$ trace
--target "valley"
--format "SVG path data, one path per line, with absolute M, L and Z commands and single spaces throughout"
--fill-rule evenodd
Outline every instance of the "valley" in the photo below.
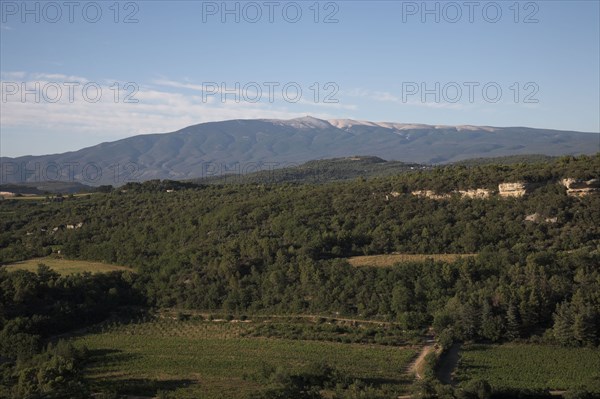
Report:
M 250 398 L 268 398 L 527 397 L 597 397 L 598 316 L 599 196 L 595 190 L 570 195 L 575 181 L 589 185 L 598 177 L 599 155 L 526 162 L 438 166 L 358 179 L 268 183 L 199 183 L 156 180 L 103 188 L 91 195 L 31 199 L 5 198 L 1 203 L 0 268 L 2 324 L 0 343 L 4 374 L 0 396 L 9 397 L 51 390 L 61 397 Z M 529 188 L 519 196 L 490 195 L 485 198 L 448 194 L 472 188 L 495 190 L 505 182 L 521 182 Z M 429 190 L 442 197 L 413 195 L 419 190 Z

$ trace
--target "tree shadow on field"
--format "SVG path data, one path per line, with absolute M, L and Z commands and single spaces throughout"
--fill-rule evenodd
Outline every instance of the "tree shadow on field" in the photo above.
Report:
M 88 378 L 93 390 L 99 392 L 114 392 L 120 395 L 131 395 L 155 397 L 159 391 L 172 391 L 178 388 L 185 387 L 190 385 L 195 381 L 188 379 L 157 380 L 148 378 L 133 378 L 126 375 L 129 371 L 135 371 L 126 369 L 126 362 L 140 357 L 139 355 L 131 354 L 115 349 L 98 349 L 89 351 L 87 369 L 102 368 L 110 365 L 110 369 L 115 370 L 114 375 L 110 375 L 111 371 L 109 371 L 100 376 Z
M 118 363 L 137 358 L 138 356 L 133 354 L 127 353 L 117 349 L 94 349 L 88 351 L 87 362 L 88 360 L 88 366 L 95 366 L 111 364 Z
M 381 387 L 385 385 L 400 385 L 412 382 L 412 378 L 405 378 L 407 379 L 399 378 L 393 378 L 373 377 L 369 377 L 365 378 L 364 377 L 360 378 L 356 378 L 369 385 L 376 387 Z
M 145 396 L 153 398 L 157 396 L 159 391 L 173 391 L 179 388 L 186 387 L 192 384 L 194 381 L 187 379 L 165 380 L 155 380 L 143 378 L 130 378 L 120 379 L 117 378 L 113 379 L 105 379 L 102 381 L 97 381 L 96 385 L 99 390 L 116 392 L 121 395 L 126 395 Z

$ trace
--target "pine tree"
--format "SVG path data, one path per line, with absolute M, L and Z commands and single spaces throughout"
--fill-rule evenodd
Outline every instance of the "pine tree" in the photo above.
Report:
M 556 310 L 553 316 L 554 318 L 553 334 L 557 341 L 562 345 L 571 346 L 575 344 L 573 330 L 574 321 L 572 309 L 570 304 L 564 302 L 556 306 Z
M 507 311 L 506 320 L 506 330 L 505 335 L 506 339 L 510 340 L 514 340 L 520 337 L 520 328 L 519 317 L 517 309 L 513 302 L 511 302 L 508 307 Z
M 592 346 L 596 344 L 597 336 L 595 321 L 595 314 L 592 308 L 588 305 L 576 311 L 573 320 L 573 338 L 582 345 L 588 346 Z
M 460 317 L 460 329 L 462 333 L 464 339 L 473 339 L 475 336 L 478 330 L 479 313 L 477 308 L 470 304 L 465 304 L 462 309 Z
M 482 310 L 481 321 L 480 335 L 492 341 L 498 341 L 501 336 L 501 327 L 498 318 L 494 316 L 491 305 L 486 301 L 483 306 Z

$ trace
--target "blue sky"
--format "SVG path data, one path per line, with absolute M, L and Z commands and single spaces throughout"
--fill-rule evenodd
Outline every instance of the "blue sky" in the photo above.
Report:
M 600 132 L 600 52 L 599 1 L 512 1 L 448 2 L 361 1 L 235 2 L 176 1 L 76 2 L 72 11 L 63 3 L 1 1 L 0 73 L 2 82 L 0 156 L 62 152 L 143 133 L 168 132 L 196 123 L 237 118 L 290 118 L 308 115 L 329 119 L 348 118 L 364 120 L 456 125 L 522 126 Z M 94 103 L 94 90 L 101 94 Z

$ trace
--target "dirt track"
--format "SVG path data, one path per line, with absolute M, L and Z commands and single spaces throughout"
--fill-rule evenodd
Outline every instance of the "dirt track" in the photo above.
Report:
M 414 373 L 417 379 L 423 379 L 423 370 L 424 366 L 425 358 L 431 351 L 435 350 L 435 342 L 432 337 L 428 337 L 418 356 L 409 367 L 409 372 Z

